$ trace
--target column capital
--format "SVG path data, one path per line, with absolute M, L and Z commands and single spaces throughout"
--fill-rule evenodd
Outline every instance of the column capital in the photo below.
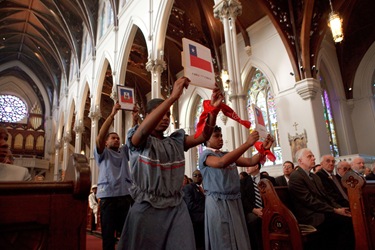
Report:
M 55 142 L 55 149 L 57 150 L 61 149 L 62 145 L 62 143 L 61 139 L 57 139 Z
M 95 105 L 90 108 L 90 113 L 89 111 L 88 117 L 92 119 L 90 120 L 99 120 L 101 117 L 100 107 L 97 103 L 97 105 Z
M 301 96 L 303 100 L 312 99 L 314 99 L 316 95 L 319 91 L 320 94 L 321 90 L 321 87 L 318 81 L 319 80 L 317 80 L 313 78 L 307 78 L 309 79 L 305 79 L 298 82 L 297 83 L 295 87 L 297 93 Z
M 242 7 L 241 3 L 237 0 L 215 0 L 214 13 L 215 18 L 221 18 L 219 19 L 228 18 L 236 18 L 236 17 L 241 15 L 242 13 Z
M 149 59 L 146 64 L 146 67 L 147 71 L 152 72 L 156 72 L 160 74 L 161 73 L 166 69 L 166 62 L 164 60 L 160 59 L 152 60 L 154 59 Z
M 70 131 L 66 131 L 63 137 L 63 139 L 64 143 L 68 143 L 72 140 Z

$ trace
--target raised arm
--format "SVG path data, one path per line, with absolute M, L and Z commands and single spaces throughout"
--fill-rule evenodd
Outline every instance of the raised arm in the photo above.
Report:
M 101 127 L 98 134 L 96 138 L 96 144 L 97 150 L 99 154 L 103 152 L 105 147 L 106 137 L 107 134 L 112 123 L 114 119 L 114 117 L 121 108 L 121 106 L 117 101 L 114 105 L 111 113 L 107 118 Z
M 240 157 L 236 162 L 236 163 L 238 167 L 247 167 L 256 165 L 261 159 L 261 157 L 265 157 L 264 155 L 260 155 L 259 153 L 249 158 L 247 157 Z M 269 150 L 273 144 L 274 141 L 273 137 L 269 134 L 268 135 L 264 141 L 263 142 L 263 147 L 265 150 Z
M 199 137 L 195 138 L 194 135 L 190 135 L 185 138 L 185 150 L 207 141 L 210 137 L 213 131 L 214 127 L 216 123 L 217 113 L 218 115 L 219 110 L 215 110 L 217 111 L 210 112 L 206 121 L 206 123 L 203 132 Z M 218 108 L 219 106 L 223 101 L 224 97 L 221 91 L 217 85 L 216 84 L 215 90 L 214 88 L 212 92 L 210 105 L 215 108 Z
M 173 86 L 173 90 L 169 98 L 167 99 L 154 109 L 151 113 L 147 114 L 144 120 L 134 134 L 131 139 L 133 146 L 137 146 L 141 145 L 156 127 L 162 119 L 166 113 L 170 111 L 170 108 L 176 100 L 178 100 L 182 93 L 184 88 L 187 88 L 189 85 L 189 79 L 185 77 L 180 77 L 182 78 L 177 79 Z
M 259 138 L 259 134 L 257 131 L 253 131 L 248 137 L 246 142 L 239 147 L 230 152 L 229 152 L 222 157 L 210 156 L 207 157 L 206 161 L 206 165 L 207 165 L 214 168 L 223 168 L 238 160 L 244 152 L 250 148 Z

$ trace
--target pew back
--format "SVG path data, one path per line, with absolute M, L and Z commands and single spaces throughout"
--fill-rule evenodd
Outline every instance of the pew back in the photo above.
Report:
M 265 250 L 272 249 L 303 249 L 303 242 L 298 223 L 295 217 L 280 199 L 270 181 L 262 178 L 258 185 L 264 203 L 262 222 L 262 228 L 263 246 Z M 280 192 L 283 198 L 289 199 L 287 189 L 280 188 Z
M 74 180 L 68 180 L 60 182 L 0 182 L 0 249 L 65 249 L 86 249 L 86 221 L 87 199 L 91 184 L 89 165 L 75 162 L 74 166 L 76 172 Z
M 367 181 L 362 177 L 352 171 L 348 171 L 341 180 L 343 185 L 347 188 L 351 211 L 354 230 L 355 238 L 355 246 L 357 250 L 364 249 L 375 249 L 375 181 Z

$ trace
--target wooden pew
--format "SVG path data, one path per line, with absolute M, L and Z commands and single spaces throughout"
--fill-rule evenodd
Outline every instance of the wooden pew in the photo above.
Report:
M 352 171 L 348 171 L 343 177 L 341 181 L 343 185 L 347 188 L 354 230 L 355 238 L 355 250 L 370 249 L 375 249 L 375 181 L 367 181 L 362 177 Z
M 306 225 L 299 225 L 295 217 L 291 211 L 287 206 L 291 206 L 290 196 L 287 187 L 276 187 L 276 191 L 275 189 L 270 181 L 262 178 L 258 185 L 264 204 L 262 222 L 262 228 L 263 246 L 264 250 L 274 249 L 283 250 L 281 249 L 296 250 L 300 250 L 306 248 L 307 244 L 311 237 L 316 231 L 314 227 Z
M 75 154 L 71 158 L 71 163 L 68 168 L 70 172 L 62 182 L 0 182 L 0 249 L 40 249 L 63 250 L 86 249 L 86 224 L 87 200 L 91 185 L 91 177 L 90 168 L 85 157 L 81 155 Z

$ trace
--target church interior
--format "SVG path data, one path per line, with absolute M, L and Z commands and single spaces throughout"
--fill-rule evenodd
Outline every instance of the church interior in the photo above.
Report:
M 100 0 L 96 1 L 86 0 L 57 1 L 51 0 L 2 0 L 0 6 L 0 125 L 7 128 L 9 135 L 8 141 L 16 164 L 27 168 L 34 179 L 40 181 L 62 181 L 73 153 L 84 155 L 91 172 L 90 183 L 95 184 L 98 178 L 98 167 L 94 159 L 95 140 L 101 126 L 110 113 L 115 102 L 119 100 L 118 85 L 134 89 L 134 103 L 138 107 L 141 121 L 145 115 L 147 101 L 153 98 L 168 98 L 176 80 L 184 74 L 183 58 L 187 52 L 183 50 L 182 38 L 187 38 L 210 49 L 215 82 L 225 96 L 225 102 L 243 119 L 250 121 L 255 130 L 254 104 L 261 109 L 267 131 L 276 139 L 271 151 L 276 155 L 276 162 L 267 161 L 262 169 L 274 176 L 282 175 L 282 163 L 288 160 L 296 163 L 295 152 L 302 148 L 312 149 L 318 163 L 321 155 L 330 154 L 338 161 L 349 161 L 357 156 L 363 157 L 368 167 L 375 163 L 375 148 L 372 143 L 375 139 L 375 20 L 372 15 L 375 9 L 375 0 L 290 0 L 286 1 L 268 0 Z M 181 97 L 171 108 L 171 123 L 167 133 L 183 128 L 188 135 L 194 133 L 204 100 L 210 99 L 211 89 L 190 84 Z M 224 150 L 230 151 L 238 147 L 246 140 L 249 130 L 220 112 L 216 122 L 223 130 Z M 127 132 L 132 126 L 131 111 L 123 110 L 117 114 L 110 130 L 117 131 L 124 145 Z M 204 146 L 198 146 L 185 152 L 185 173 L 189 176 L 197 169 L 199 156 Z M 256 153 L 255 149 L 245 153 L 248 157 Z

